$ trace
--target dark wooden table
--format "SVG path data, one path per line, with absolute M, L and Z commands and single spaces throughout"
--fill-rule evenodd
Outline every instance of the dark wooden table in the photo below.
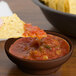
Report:
M 43 29 L 47 30 L 56 31 L 57 31 L 46 19 L 42 13 L 38 6 L 35 5 L 32 1 L 33 0 L 6 0 L 10 6 L 10 7 L 14 13 L 18 14 L 19 17 L 26 22 L 31 23 L 34 25 L 36 25 Z M 38 76 L 36 75 L 32 75 L 25 73 L 18 69 L 16 65 L 10 61 L 6 55 L 5 51 L 4 50 L 4 45 L 5 41 L 1 42 L 0 43 L 0 76 Z M 68 60 L 70 61 L 68 61 L 61 67 L 59 71 L 51 75 L 42 75 L 45 76 L 76 76 L 76 39 L 75 38 L 71 38 L 70 36 L 71 41 L 72 40 L 74 47 L 74 51 L 72 57 Z

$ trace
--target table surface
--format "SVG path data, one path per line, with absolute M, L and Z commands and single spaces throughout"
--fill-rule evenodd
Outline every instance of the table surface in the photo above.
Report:
M 23 20 L 28 23 L 33 23 L 31 24 L 36 25 L 43 29 L 48 30 L 55 31 L 59 31 L 55 29 L 47 20 L 44 16 L 39 7 L 35 5 L 32 1 L 33 0 L 6 0 L 8 3 L 10 7 L 14 13 L 18 14 L 19 17 Z M 18 69 L 16 65 L 9 60 L 4 50 L 4 45 L 5 41 L 1 41 L 3 42 L 0 42 L 0 76 L 38 76 L 36 75 L 32 75 L 25 73 Z M 76 72 L 76 42 L 75 38 L 68 37 L 72 40 L 74 47 L 74 51 L 71 58 L 61 67 L 59 71 L 51 75 L 42 75 L 45 76 L 75 76 Z

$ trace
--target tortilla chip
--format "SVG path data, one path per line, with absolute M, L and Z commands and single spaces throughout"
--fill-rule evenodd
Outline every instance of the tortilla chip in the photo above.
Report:
M 60 11 L 65 12 L 65 0 L 58 0 L 57 6 L 57 10 Z
M 58 0 L 49 0 L 48 5 L 50 8 L 56 9 Z
M 69 12 L 73 14 L 76 14 L 76 0 L 68 0 L 69 2 L 69 7 L 70 11 Z
M 68 13 L 69 13 L 69 1 L 67 0 L 65 0 L 65 12 Z
M 24 32 L 24 25 L 25 23 L 20 19 L 19 18 L 16 14 L 11 15 L 13 16 L 4 17 L 0 17 L 0 19 L 1 19 L 3 23 L 0 27 L 0 39 L 14 38 L 21 37 L 22 37 L 22 35 Z
M 47 6 L 49 1 L 49 0 L 40 0 L 43 1 Z

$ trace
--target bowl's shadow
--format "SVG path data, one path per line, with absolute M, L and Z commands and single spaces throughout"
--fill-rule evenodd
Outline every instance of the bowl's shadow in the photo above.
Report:
M 8 73 L 8 76 L 32 76 L 28 74 L 23 72 L 19 69 L 18 68 L 17 66 L 12 66 L 12 67 Z
M 17 66 L 12 66 L 12 67 L 8 73 L 8 75 L 6 76 L 61 76 L 60 70 L 55 73 L 54 73 L 50 75 L 33 75 L 26 73 L 22 72 L 20 69 L 19 70 Z

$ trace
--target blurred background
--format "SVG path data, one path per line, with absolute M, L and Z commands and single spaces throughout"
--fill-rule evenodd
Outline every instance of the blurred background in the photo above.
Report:
M 48 29 L 50 30 L 51 28 L 51 30 L 54 29 L 53 27 L 47 20 L 44 16 L 42 12 L 39 7 L 35 5 L 32 1 L 33 0 L 5 0 L 9 5 L 10 7 L 13 12 L 14 13 L 15 13 L 23 20 L 28 23 L 33 23 L 31 24 L 36 25 L 43 29 L 47 30 Z M 50 25 L 51 25 L 52 26 L 50 26 Z M 44 27 L 43 28 L 43 26 L 44 26 Z M 49 27 L 48 27 L 48 26 L 49 26 Z

